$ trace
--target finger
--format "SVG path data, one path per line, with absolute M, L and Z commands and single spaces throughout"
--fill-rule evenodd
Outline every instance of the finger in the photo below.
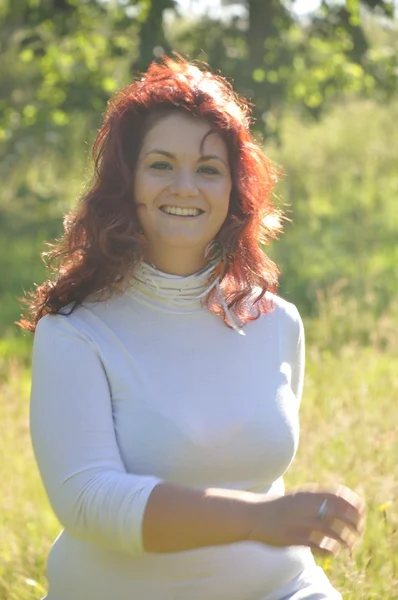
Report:
M 361 536 L 364 530 L 364 525 L 365 521 L 364 518 L 359 515 L 354 515 L 351 513 L 347 513 L 341 518 L 338 519 L 354 533 L 358 536 Z
M 340 497 L 340 498 L 329 499 L 326 512 L 323 520 L 331 524 L 336 520 L 341 522 L 343 526 L 348 527 L 351 531 L 357 535 L 361 535 L 364 528 L 365 515 L 352 504 Z
M 308 534 L 308 538 L 319 545 L 323 545 L 325 540 L 329 540 L 328 544 L 338 544 L 339 548 L 344 547 L 352 548 L 353 540 L 352 534 L 348 534 L 345 532 L 340 531 L 328 526 L 325 522 L 321 525 L 317 524 L 317 528 Z
M 359 536 L 363 534 L 365 520 L 364 517 L 354 510 L 352 509 L 348 509 L 343 512 L 335 515 L 335 520 L 341 523 L 342 526 L 350 529 L 355 535 Z
M 334 539 L 328 537 L 324 537 L 320 543 L 319 546 L 320 550 L 324 552 L 329 552 L 330 555 L 335 556 L 338 554 L 341 549 L 341 545 Z
M 352 507 L 361 514 L 366 513 L 366 503 L 357 493 L 343 485 L 339 485 L 334 490 L 322 488 L 318 488 L 316 491 L 316 496 L 318 496 L 318 500 L 327 498 L 330 503 L 334 504 L 336 500 L 341 506 Z
M 341 546 L 346 547 L 352 550 L 355 544 L 360 536 L 363 529 L 362 522 L 358 525 L 344 521 L 342 516 L 334 519 L 330 513 L 321 520 L 319 519 L 313 522 L 312 529 L 320 535 L 324 535 L 338 541 Z
M 313 530 L 310 535 L 302 535 L 300 545 L 307 546 L 311 548 L 315 552 L 320 555 L 325 556 L 336 556 L 341 548 L 340 544 L 335 540 Z
M 344 533 L 353 537 L 359 537 L 363 531 L 363 526 L 362 521 L 358 521 L 350 515 L 338 514 L 334 512 L 330 511 L 322 520 L 317 520 L 314 524 L 314 528 L 320 531 L 324 532 L 332 530 L 340 535 Z
M 349 507 L 353 507 L 359 514 L 364 515 L 366 511 L 366 505 L 364 501 L 357 493 L 350 489 L 344 486 L 340 485 L 337 489 L 336 494 L 337 496 L 345 501 Z
M 346 547 L 352 550 L 354 544 L 357 538 L 357 537 L 349 528 L 345 527 L 337 526 L 335 523 L 332 527 L 324 526 L 321 531 L 327 537 L 337 541 L 341 546 Z

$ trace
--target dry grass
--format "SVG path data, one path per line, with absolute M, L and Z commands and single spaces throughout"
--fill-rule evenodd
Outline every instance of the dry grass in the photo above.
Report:
M 345 600 L 392 600 L 398 597 L 398 551 L 396 499 L 398 494 L 398 357 L 396 352 L 345 346 L 338 356 L 312 347 L 308 349 L 306 386 L 301 413 L 302 429 L 300 450 L 286 479 L 287 487 L 314 482 L 329 484 L 344 483 L 364 496 L 368 505 L 367 529 L 363 540 L 351 557 L 343 552 L 334 559 L 319 559 L 337 588 L 341 590 Z M 38 600 L 46 593 L 45 562 L 51 544 L 59 531 L 59 526 L 50 509 L 39 478 L 30 443 L 28 424 L 29 369 L 22 359 L 7 357 L 0 361 L 0 395 L 1 399 L 0 432 L 0 447 L 2 459 L 0 466 L 1 490 L 0 503 L 0 600 Z M 0 345 L 4 357 L 6 344 Z

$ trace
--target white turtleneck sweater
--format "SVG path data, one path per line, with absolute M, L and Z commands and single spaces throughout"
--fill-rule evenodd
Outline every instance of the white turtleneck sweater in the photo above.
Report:
M 107 301 L 89 301 L 69 315 L 45 316 L 38 324 L 34 341 L 31 402 L 31 436 L 40 473 L 54 512 L 64 528 L 51 549 L 47 564 L 48 600 L 210 600 L 341 599 L 315 562 L 309 549 L 300 547 L 274 548 L 251 541 L 168 554 L 150 554 L 143 550 L 141 526 L 146 504 L 154 487 L 163 480 L 196 488 L 216 487 L 284 494 L 283 476 L 296 454 L 299 435 L 298 413 L 303 384 L 304 344 L 302 322 L 295 306 L 273 295 L 274 310 L 244 327 L 244 336 L 227 327 L 222 320 L 202 306 L 210 271 L 187 277 L 164 275 L 144 263 L 138 272 L 136 284 Z

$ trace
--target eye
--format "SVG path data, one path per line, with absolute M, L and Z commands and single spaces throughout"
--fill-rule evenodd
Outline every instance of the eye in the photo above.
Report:
M 170 163 L 162 161 L 156 161 L 156 162 L 150 165 L 150 167 L 151 169 L 162 170 L 172 169 L 172 167 Z
M 214 167 L 207 165 L 199 167 L 198 172 L 202 172 L 209 175 L 218 175 L 220 172 Z

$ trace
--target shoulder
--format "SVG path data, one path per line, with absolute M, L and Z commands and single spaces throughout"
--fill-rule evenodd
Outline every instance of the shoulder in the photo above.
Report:
M 42 345 L 53 345 L 61 338 L 67 338 L 82 339 L 85 337 L 83 333 L 83 328 L 79 327 L 79 324 L 76 320 L 76 318 L 63 312 L 56 314 L 48 314 L 40 319 L 36 327 L 34 338 L 35 346 Z
M 271 293 L 267 293 L 266 297 L 270 304 L 273 306 L 275 313 L 279 318 L 284 319 L 293 323 L 300 324 L 302 321 L 299 311 L 296 305 L 277 295 Z
M 89 323 L 95 321 L 97 326 L 107 313 L 116 313 L 120 308 L 120 304 L 122 301 L 122 295 L 115 295 L 110 297 L 106 297 L 102 299 L 89 298 L 85 299 L 82 303 L 75 307 L 72 303 L 61 308 L 57 314 L 46 315 L 39 320 L 36 331 L 49 331 L 66 330 L 84 331 Z
M 267 292 L 265 296 L 267 303 L 267 311 L 262 315 L 260 319 L 271 320 L 276 321 L 278 328 L 282 335 L 298 340 L 300 338 L 304 336 L 304 329 L 302 319 L 297 306 L 293 303 L 275 294 Z
M 69 339 L 71 341 L 88 343 L 96 348 L 104 338 L 108 339 L 113 326 L 113 321 L 118 320 L 118 316 L 125 308 L 125 301 L 121 295 L 115 295 L 111 297 L 102 299 L 85 299 L 82 304 L 74 308 L 72 304 L 62 307 L 57 314 L 48 314 L 41 318 L 37 325 L 35 335 L 36 345 L 40 342 L 46 343 Z
M 35 337 L 45 338 L 50 339 L 62 335 L 85 338 L 87 331 L 87 325 L 90 319 L 90 315 L 96 312 L 101 311 L 100 302 L 86 302 L 78 306 L 73 310 L 73 304 L 62 307 L 57 314 L 48 314 L 41 318 L 36 327 Z
M 37 325 L 34 337 L 33 348 L 33 364 L 36 366 L 45 362 L 56 369 L 67 360 L 74 360 L 75 368 L 80 368 L 80 365 L 90 357 L 99 355 L 99 348 L 89 322 L 77 314 L 77 310 L 70 314 L 63 312 L 56 314 L 48 314 L 40 319 Z
M 296 305 L 277 295 L 270 292 L 266 292 L 265 297 L 267 309 L 263 314 L 275 316 L 274 318 L 294 323 L 298 325 L 302 323 L 301 317 Z M 260 292 L 260 288 L 254 288 L 251 297 L 251 301 L 253 302 Z
M 276 295 L 271 295 L 272 297 L 275 308 L 275 314 L 279 320 L 281 335 L 289 346 L 293 349 L 304 342 L 304 328 L 302 318 L 296 305 Z

